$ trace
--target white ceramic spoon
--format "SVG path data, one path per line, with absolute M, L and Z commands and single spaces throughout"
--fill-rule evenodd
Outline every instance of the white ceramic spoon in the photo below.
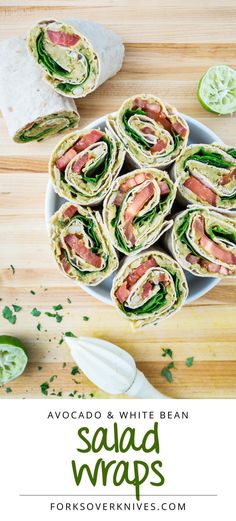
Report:
M 88 337 L 81 337 L 77 338 L 69 337 L 64 337 L 70 348 L 72 357 L 87 377 L 98 387 L 104 391 L 111 394 L 126 394 L 132 397 L 141 398 L 166 398 L 151 385 L 142 372 L 137 369 L 135 362 L 132 356 L 124 350 L 114 344 L 107 341 L 96 338 Z

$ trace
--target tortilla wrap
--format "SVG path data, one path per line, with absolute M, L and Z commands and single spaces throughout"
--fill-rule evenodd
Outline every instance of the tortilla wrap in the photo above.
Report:
M 171 164 L 180 154 L 187 144 L 189 132 L 188 125 L 180 115 L 175 108 L 165 104 L 160 98 L 150 94 L 142 94 L 133 96 L 125 101 L 115 115 L 110 113 L 107 118 L 107 125 L 120 139 L 124 144 L 134 167 L 165 167 Z
M 61 140 L 52 153 L 49 164 L 49 173 L 56 192 L 62 197 L 81 205 L 92 205 L 100 203 L 104 198 L 110 188 L 112 182 L 119 173 L 124 161 L 125 155 L 125 150 L 121 143 L 106 131 L 100 131 L 100 129 L 85 129 L 68 134 Z
M 130 257 L 125 260 L 122 266 L 114 278 L 111 293 L 112 299 L 116 307 L 122 316 L 131 321 L 132 325 L 136 329 L 158 324 L 160 320 L 166 319 L 181 308 L 187 298 L 188 292 L 187 282 L 183 271 L 179 264 L 168 255 L 161 251 L 156 249 L 151 249 Z
M 30 31 L 28 37 L 28 48 L 33 57 L 43 70 L 45 79 L 51 87 L 64 96 L 76 98 L 84 97 L 95 89 L 109 78 L 115 75 L 121 68 L 124 55 L 124 48 L 121 37 L 102 25 L 91 21 L 73 19 L 65 21 L 47 20 L 41 21 L 34 26 Z
M 177 215 L 174 220 L 174 227 L 165 234 L 164 239 L 165 244 L 170 252 L 182 267 L 195 275 L 203 277 L 211 277 L 224 278 L 236 276 L 236 217 L 231 214 L 223 214 L 211 209 L 192 206 Z
M 57 263 L 65 275 L 77 282 L 87 285 L 93 286 L 97 285 L 107 278 L 118 266 L 118 260 L 114 249 L 110 242 L 105 230 L 100 213 L 89 208 L 85 208 L 69 203 L 64 203 L 54 215 L 51 222 L 51 245 L 54 256 Z
M 179 202 L 185 205 L 190 203 L 192 204 L 215 208 L 221 210 L 236 210 L 236 149 L 226 145 L 215 144 L 196 144 L 188 146 L 182 153 L 172 168 L 171 175 L 172 179 L 179 179 L 178 192 L 178 198 Z
M 113 183 L 111 189 L 104 202 L 103 211 L 103 218 L 113 245 L 124 254 L 129 255 L 142 250 L 148 247 L 152 244 L 168 229 L 172 226 L 173 222 L 165 220 L 170 211 L 175 198 L 177 185 L 173 183 L 166 172 L 156 169 L 147 168 L 145 169 L 137 169 L 124 175 L 118 177 Z
M 0 42 L 0 106 L 6 122 L 10 136 L 13 140 L 19 143 L 25 143 L 34 140 L 41 141 L 62 132 L 78 127 L 79 117 L 74 101 L 66 99 L 53 92 L 46 83 L 42 80 L 40 72 L 31 56 L 28 54 L 25 40 L 21 38 L 15 38 Z

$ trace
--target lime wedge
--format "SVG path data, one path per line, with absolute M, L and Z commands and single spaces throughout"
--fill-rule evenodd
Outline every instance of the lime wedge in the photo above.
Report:
M 198 98 L 203 107 L 207 110 L 222 115 L 229 114 L 236 111 L 236 71 L 226 65 L 220 65 L 209 68 L 208 70 L 201 79 L 198 85 Z
M 14 337 L 10 336 L 0 336 L 0 384 L 4 384 L 16 378 L 21 375 L 25 368 L 27 364 L 28 360 L 24 347 L 20 340 Z

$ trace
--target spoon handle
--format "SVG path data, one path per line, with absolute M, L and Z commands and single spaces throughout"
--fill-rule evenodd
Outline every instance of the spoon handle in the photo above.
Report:
M 149 382 L 141 371 L 137 370 L 136 376 L 134 381 L 131 386 L 126 392 L 129 396 L 137 398 L 141 398 L 146 399 L 144 398 L 161 399 L 166 399 L 167 397 L 154 388 Z

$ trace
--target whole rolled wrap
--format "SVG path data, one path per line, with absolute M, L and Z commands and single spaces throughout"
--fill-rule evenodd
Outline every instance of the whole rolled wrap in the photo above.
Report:
M 68 203 L 64 203 L 52 218 L 50 235 L 51 237 L 51 245 L 54 256 L 59 267 L 65 275 L 79 283 L 87 285 L 94 286 L 100 283 L 112 274 L 118 268 L 118 260 L 114 249 L 107 235 L 99 212 Z
M 104 198 L 108 191 L 114 178 L 118 175 L 123 164 L 125 156 L 125 150 L 121 143 L 106 131 L 85 128 L 79 131 L 74 132 L 66 136 L 61 140 L 52 153 L 49 164 L 49 174 L 55 190 L 60 196 L 77 203 L 81 205 L 92 205 L 100 203 Z
M 103 218 L 113 245 L 120 251 L 127 255 L 140 251 L 148 247 L 156 241 L 174 222 L 170 220 L 165 222 L 166 217 L 170 211 L 175 198 L 177 186 L 171 180 L 166 172 L 156 169 L 147 168 L 145 169 L 137 169 L 124 175 L 118 177 L 113 183 L 111 189 L 104 202 L 103 211 Z
M 178 188 L 178 198 L 181 203 L 185 205 L 190 203 L 210 207 L 222 210 L 236 210 L 236 149 L 229 146 L 215 143 L 213 144 L 197 144 L 191 145 L 186 148 L 173 166 L 171 174 L 173 179 L 178 179 L 179 183 Z
M 79 117 L 74 101 L 64 98 L 51 90 L 47 84 L 42 80 L 40 72 L 32 57 L 28 53 L 25 40 L 21 38 L 14 38 L 0 42 L 0 106 L 7 125 L 10 137 L 15 141 L 19 143 L 26 143 L 32 141 L 41 141 L 55 135 L 78 127 Z
M 125 101 L 115 115 L 111 114 L 107 116 L 107 124 L 120 139 L 124 144 L 130 159 L 136 167 L 165 167 L 169 165 L 179 156 L 181 152 L 187 145 L 189 130 L 187 123 L 179 114 L 176 109 L 166 104 L 159 98 L 150 94 L 142 94 L 133 96 Z
M 121 37 L 116 34 L 102 25 L 91 21 L 73 19 L 65 21 L 47 20 L 41 21 L 34 26 L 30 31 L 28 37 L 28 49 L 45 74 L 44 78 L 48 83 L 52 87 L 59 93 L 68 97 L 79 98 L 84 97 L 95 89 L 109 78 L 116 74 L 121 69 L 124 53 L 124 48 Z
M 160 320 L 166 319 L 181 308 L 187 298 L 188 292 L 187 282 L 183 271 L 179 264 L 168 255 L 155 249 L 151 249 L 131 257 L 127 258 L 122 266 L 114 278 L 111 293 L 112 299 L 116 307 L 123 317 L 131 321 L 134 329 L 137 329 L 158 324 Z
M 169 250 L 182 267 L 195 275 L 200 276 L 223 278 L 236 276 L 236 217 L 231 214 L 220 213 L 213 210 L 201 207 L 189 207 L 188 209 L 176 215 L 172 229 L 167 232 L 164 238 L 164 241 Z

